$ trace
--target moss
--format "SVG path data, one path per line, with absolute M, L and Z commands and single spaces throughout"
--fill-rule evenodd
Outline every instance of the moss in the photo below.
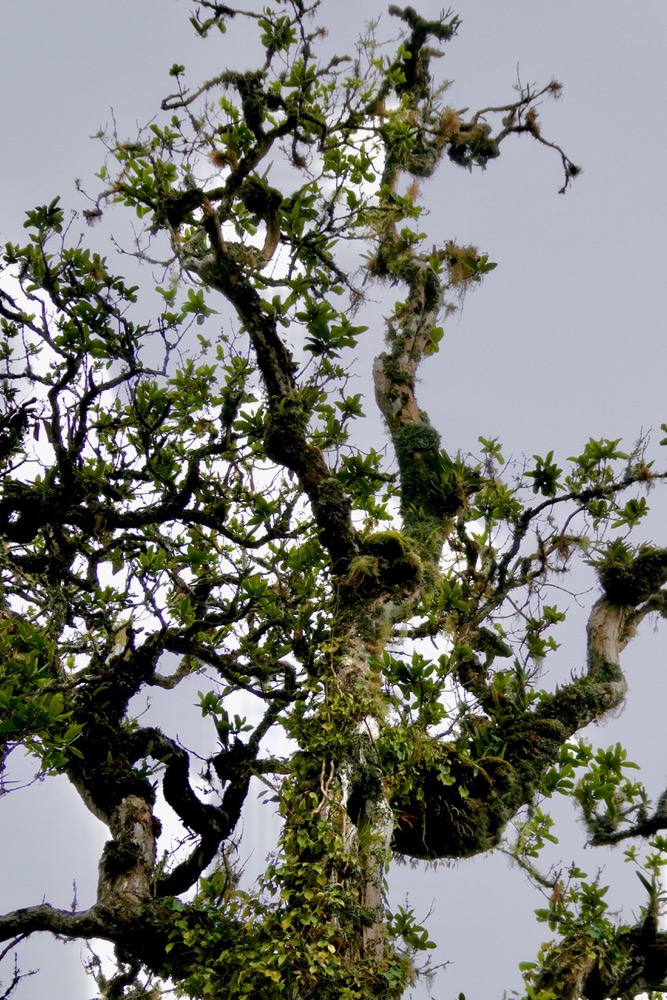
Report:
M 394 439 L 401 481 L 401 493 L 404 512 L 413 511 L 418 513 L 420 518 L 434 519 L 439 522 L 452 517 L 460 510 L 465 501 L 465 493 L 461 488 L 456 476 L 451 475 L 451 462 L 441 453 L 439 433 L 425 419 L 419 423 L 408 424 L 400 428 L 395 435 Z M 429 523 L 429 531 L 434 527 Z
M 401 337 L 396 336 L 390 323 L 389 330 L 390 339 L 393 330 L 394 334 L 394 345 L 393 349 L 395 353 L 382 355 L 384 372 L 392 388 L 395 390 L 400 386 L 407 384 L 412 384 L 412 379 L 406 370 L 402 358 L 402 352 L 403 346 Z
M 545 772 L 558 758 L 562 744 L 567 736 L 566 728 L 556 720 L 530 718 L 520 730 L 508 736 L 504 742 L 504 756 L 490 755 L 474 761 L 469 758 L 465 747 L 422 737 L 415 745 L 410 759 L 408 780 L 397 780 L 391 803 L 395 814 L 394 847 L 401 854 L 424 859 L 469 857 L 489 850 L 497 845 L 507 824 L 520 808 L 533 800 Z M 391 746 L 386 771 L 392 773 Z
M 356 618 L 358 633 L 364 643 L 367 650 L 372 656 L 381 657 L 392 634 L 393 628 L 391 617 L 387 616 L 380 616 L 376 613 L 363 611 L 356 614 Z M 365 686 L 371 684 L 379 690 L 380 686 L 379 675 L 376 681 L 375 675 L 366 675 Z
M 399 531 L 390 530 L 369 535 L 361 541 L 361 551 L 350 560 L 347 572 L 341 580 L 341 593 L 348 599 L 355 594 L 366 598 L 395 593 L 398 598 L 411 593 L 424 579 L 424 569 L 422 561 L 413 542 Z M 370 627 L 373 642 L 378 638 L 377 615 L 371 615 Z
M 424 455 L 434 470 L 439 469 L 440 441 L 440 436 L 437 430 L 431 426 L 426 418 L 422 422 L 406 424 L 399 429 L 396 435 L 396 446 L 399 465 L 403 462 L 409 464 L 417 453 Z M 423 483 L 415 484 L 423 487 Z M 407 474 L 410 469 L 405 469 Z
M 364 548 L 369 551 L 373 552 L 387 560 L 391 561 L 404 555 L 410 551 L 410 544 L 400 531 L 394 529 L 374 533 L 368 536 L 364 541 Z
M 436 430 L 426 423 L 407 424 L 397 432 L 394 440 L 400 473 L 402 502 L 404 506 L 416 506 L 424 508 L 441 507 L 439 495 L 441 491 L 439 452 L 440 438 Z
M 100 871 L 103 877 L 115 880 L 121 875 L 130 872 L 142 859 L 140 850 L 136 844 L 119 843 L 115 841 L 109 841 L 105 844 L 100 862 Z
M 619 702 L 618 685 L 623 683 L 624 677 L 620 665 L 609 661 L 592 653 L 589 674 L 576 680 L 570 684 L 558 689 L 549 702 L 551 711 L 558 721 L 554 723 L 565 733 L 562 740 L 581 727 L 594 719 L 599 719 L 607 712 L 617 707 Z
M 370 591 L 374 590 L 380 575 L 379 561 L 375 556 L 361 554 L 352 559 L 347 573 L 342 585 L 357 592 Z
M 410 588 L 419 583 L 423 575 L 423 565 L 412 541 L 399 531 L 389 530 L 369 535 L 363 542 L 363 550 L 377 562 L 381 579 L 389 587 L 397 586 Z
M 409 793 L 394 797 L 392 804 L 396 817 L 393 842 L 396 850 L 401 854 L 420 859 L 461 858 L 483 853 L 495 847 L 510 816 L 501 804 L 501 798 L 491 775 L 482 767 L 470 761 L 465 761 L 449 748 L 442 747 L 442 760 L 446 767 L 447 783 L 443 783 L 441 765 L 424 763 L 415 770 L 413 786 Z
M 469 169 L 474 163 L 483 166 L 491 159 L 497 158 L 500 154 L 498 141 L 492 138 L 490 126 L 485 123 L 467 124 L 460 124 L 456 134 L 452 136 L 448 154 L 452 161 Z
M 661 588 L 667 579 L 667 550 L 642 546 L 634 558 L 629 549 L 621 550 L 615 549 L 609 552 L 599 565 L 600 581 L 607 598 L 612 604 L 635 607 L 644 601 Z
M 350 520 L 351 501 L 342 483 L 332 474 L 310 486 L 310 496 L 317 522 L 320 528 L 320 539 L 331 555 L 336 569 L 344 569 L 356 545 L 356 536 Z M 307 477 L 303 477 L 308 486 Z
M 504 776 L 503 804 L 509 818 L 523 805 L 531 801 L 538 790 L 543 776 L 547 769 L 558 761 L 563 744 L 572 731 L 558 719 L 537 719 L 529 717 L 525 724 L 507 738 L 505 745 L 504 759 L 512 765 L 512 772 Z
M 265 219 L 275 215 L 282 203 L 283 198 L 281 192 L 274 188 L 270 187 L 261 179 L 254 177 L 247 177 L 243 182 L 240 189 L 240 196 L 245 206 L 252 214 Z

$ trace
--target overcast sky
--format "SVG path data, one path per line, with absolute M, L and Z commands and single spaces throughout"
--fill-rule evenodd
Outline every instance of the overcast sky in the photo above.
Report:
M 563 177 L 558 157 L 524 137 L 507 146 L 486 172 L 467 173 L 448 164 L 423 189 L 431 213 L 426 223 L 435 242 L 452 238 L 476 244 L 500 265 L 449 324 L 442 352 L 422 369 L 421 402 L 441 432 L 447 450 L 474 448 L 479 435 L 501 437 L 507 457 L 553 450 L 565 459 L 591 436 L 624 437 L 630 445 L 640 432 L 667 422 L 667 343 L 664 320 L 666 92 L 667 6 L 663 0 L 645 0 L 633 6 L 619 0 L 463 0 L 454 8 L 464 23 L 439 67 L 453 83 L 448 101 L 455 107 L 479 107 L 511 100 L 514 81 L 545 83 L 554 76 L 565 85 L 564 98 L 541 109 L 545 135 L 559 142 L 584 171 L 564 197 L 557 194 Z M 184 62 L 193 80 L 218 72 L 243 52 L 243 29 L 207 45 L 195 38 L 187 23 L 189 0 L 4 0 L 0 41 L 3 152 L 0 236 L 20 242 L 24 210 L 61 194 L 65 207 L 84 208 L 73 184 L 76 176 L 93 192 L 104 150 L 88 137 L 115 118 L 121 133 L 130 136 L 155 113 L 170 87 L 169 66 Z M 531 959 L 546 932 L 532 923 L 531 912 L 542 901 L 500 855 L 426 872 L 405 867 L 393 875 L 395 900 L 408 891 L 419 916 L 428 910 L 439 961 L 450 961 L 431 989 L 437 1000 L 451 1000 L 462 990 L 469 1000 L 500 1000 L 504 989 L 519 989 L 518 961 Z M 104 829 L 81 808 L 63 778 L 3 799 L 1 910 L 42 901 L 68 907 L 75 879 L 80 906 L 91 903 Z M 629 650 L 625 660 L 631 690 L 624 714 L 587 734 L 602 745 L 624 738 L 632 759 L 647 767 L 649 789 L 659 795 L 666 777 L 663 715 L 667 697 L 663 633 L 648 630 Z M 78 947 L 40 941 L 41 977 L 26 981 L 16 999 L 89 1000 L 94 984 L 81 976 Z M 383 4 L 354 0 L 323 0 L 324 17 L 331 13 L 331 40 L 349 52 L 366 19 L 383 10 Z M 643 902 L 633 874 L 613 866 L 607 851 L 582 854 L 591 874 L 604 864 L 616 880 L 611 896 L 629 918 Z M 559 653 L 557 670 L 565 673 L 582 665 L 584 616 L 572 603 L 571 645 Z M 568 863 L 584 835 L 568 814 L 563 820 L 563 855 Z M 654 495 L 653 531 L 667 537 L 667 498 Z M 441 0 L 415 3 L 421 13 L 438 16 Z M 89 239 L 104 242 L 103 229 L 89 233 Z

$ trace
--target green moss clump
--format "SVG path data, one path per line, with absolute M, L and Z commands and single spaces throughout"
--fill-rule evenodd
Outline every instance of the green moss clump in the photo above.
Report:
M 438 526 L 442 528 L 443 522 L 455 516 L 466 503 L 466 484 L 460 480 L 462 471 L 440 450 L 440 436 L 425 418 L 422 422 L 404 425 L 396 434 L 394 439 L 401 480 L 402 507 L 410 533 L 414 532 L 416 537 L 430 534 Z
M 364 559 L 372 558 L 376 562 L 378 569 L 378 578 L 387 589 L 398 588 L 410 590 L 420 583 L 423 576 L 423 564 L 410 539 L 397 530 L 388 530 L 369 535 L 363 542 Z
M 440 492 L 441 469 L 440 456 L 440 435 L 425 419 L 424 422 L 407 424 L 400 428 L 395 435 L 395 444 L 401 479 L 402 496 L 404 503 L 426 505 L 425 501 L 435 492 Z
M 355 591 L 361 592 L 374 589 L 380 577 L 380 572 L 379 561 L 375 556 L 362 554 L 352 559 L 344 581 L 345 586 Z
M 447 743 L 416 733 L 414 743 L 403 746 L 398 766 L 391 743 L 383 747 L 386 771 L 395 777 L 395 786 L 391 800 L 396 819 L 393 842 L 396 850 L 405 855 L 425 859 L 467 857 L 490 850 L 498 844 L 506 825 L 521 807 L 534 799 L 546 769 L 557 761 L 563 743 L 568 735 L 566 727 L 556 720 L 531 718 L 527 723 L 505 738 L 503 756 L 486 755 L 474 760 L 469 758 L 466 745 Z M 407 753 L 409 768 L 401 764 Z
M 599 578 L 606 596 L 611 603 L 621 606 L 636 607 L 660 589 L 667 579 L 667 550 L 643 546 L 636 553 L 622 542 L 612 545 L 598 565 Z

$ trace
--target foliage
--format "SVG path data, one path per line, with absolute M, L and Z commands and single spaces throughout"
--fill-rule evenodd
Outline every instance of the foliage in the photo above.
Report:
M 106 997 L 138 996 L 147 973 L 194 997 L 399 998 L 419 973 L 419 955 L 434 946 L 408 907 L 388 911 L 384 881 L 390 854 L 429 861 L 474 856 L 498 847 L 513 820 L 517 837 L 506 849 L 551 898 L 536 915 L 557 936 L 526 969 L 526 998 L 624 997 L 661 986 L 667 972 L 667 937 L 657 928 L 667 819 L 665 796 L 653 808 L 621 746 L 596 751 L 576 734 L 623 703 L 627 685 L 618 658 L 646 616 L 666 614 L 667 550 L 629 540 L 648 512 L 646 492 L 666 476 L 645 459 L 645 442 L 626 452 L 617 440 L 592 440 L 565 462 L 550 451 L 518 468 L 504 465 L 501 441 L 482 437 L 476 457 L 447 448 L 416 399 L 417 369 L 443 345 L 442 319 L 496 266 L 484 251 L 450 241 L 429 248 L 420 227 L 419 183 L 443 166 L 484 169 L 513 135 L 526 134 L 561 158 L 565 191 L 579 169 L 541 130 L 536 105 L 560 93 L 560 84 L 520 88 L 511 102 L 472 113 L 448 106 L 431 64 L 460 26 L 452 13 L 430 22 L 410 7 L 388 7 L 401 39 L 385 45 L 372 25 L 353 59 L 328 54 L 316 4 L 274 2 L 259 13 L 201 0 L 190 24 L 203 39 L 231 30 L 255 31 L 264 59 L 253 71 L 228 69 L 197 87 L 179 63 L 169 70 L 175 88 L 152 123 L 133 140 L 103 135 L 109 158 L 98 174 L 105 188 L 83 215 L 92 224 L 115 202 L 132 210 L 143 226 L 135 256 L 162 269 L 154 317 L 147 318 L 151 296 L 114 273 L 111 263 L 76 238 L 58 199 L 27 213 L 27 242 L 6 244 L 1 298 L 0 556 L 1 733 L 7 790 L 11 787 L 11 754 L 21 749 L 35 758 L 39 776 L 65 774 L 111 834 L 101 860 L 97 902 L 85 912 L 35 905 L 0 917 L 3 941 L 38 931 L 114 942 L 120 971 L 99 986 Z M 594 845 L 638 838 L 627 854 L 649 899 L 637 926 L 619 925 L 607 908 L 604 885 L 571 866 L 565 881 L 540 874 L 540 851 L 555 838 L 544 803 L 557 792 L 578 802 Z M 597 576 L 601 590 L 590 611 L 586 668 L 553 690 L 542 678 L 565 616 L 548 588 L 578 565 Z M 253 782 L 262 781 L 282 820 L 279 848 L 255 887 L 245 886 L 232 862 L 233 837 Z M 199 786 L 191 774 L 196 758 L 173 735 L 141 719 L 140 695 L 159 687 L 176 699 L 193 679 L 210 742 Z M 375 397 L 390 443 L 382 452 L 365 444 L 363 395 L 348 391 L 352 363 L 372 356 Z M 157 862 L 161 801 L 173 809 L 185 832 L 179 850 Z M 364 298 L 369 287 L 397 295 L 381 334 Z

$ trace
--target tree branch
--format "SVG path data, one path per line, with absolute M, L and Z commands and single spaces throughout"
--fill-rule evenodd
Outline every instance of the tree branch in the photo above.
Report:
M 0 940 L 4 941 L 16 935 L 24 935 L 42 931 L 46 931 L 66 937 L 84 939 L 96 937 L 111 941 L 116 941 L 116 932 L 106 913 L 96 905 L 87 910 L 74 912 L 55 908 L 47 904 L 41 904 L 36 906 L 18 909 L 0 916 Z

